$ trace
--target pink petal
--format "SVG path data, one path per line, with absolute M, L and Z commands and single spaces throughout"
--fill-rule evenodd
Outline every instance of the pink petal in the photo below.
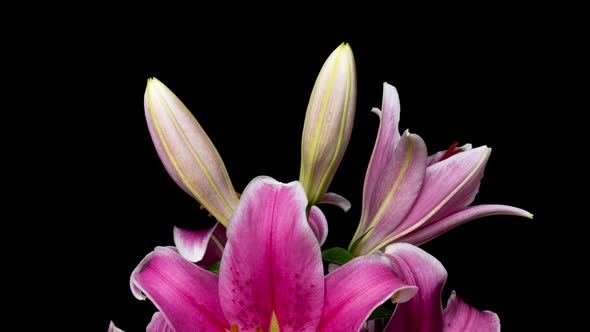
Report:
M 335 332 L 358 331 L 374 309 L 393 296 L 394 302 L 403 302 L 408 300 L 417 293 L 417 288 L 409 285 L 403 281 L 396 275 L 390 262 L 382 255 L 374 254 L 356 258 L 327 275 L 325 279 L 326 294 L 325 305 L 319 330 L 323 332 Z
M 383 170 L 390 162 L 400 139 L 400 135 L 398 127 L 400 116 L 400 111 L 399 98 L 396 88 L 384 82 L 383 89 L 383 96 L 382 107 L 383 111 L 375 108 L 372 111 L 379 116 L 380 124 L 376 140 L 365 177 L 363 192 L 363 211 L 370 207 L 375 186 L 380 182 Z M 361 223 L 369 223 L 371 220 L 361 220 Z M 361 226 L 365 230 L 368 228 L 366 224 Z
M 168 324 L 164 316 L 160 312 L 156 312 L 152 317 L 152 319 L 148 325 L 146 329 L 146 332 L 175 332 Z
M 124 331 L 116 327 L 112 321 L 111 321 L 109 325 L 108 332 L 124 332 Z
M 478 164 L 474 165 L 473 169 L 470 174 L 466 175 L 466 180 L 460 185 L 458 190 L 452 194 L 446 203 L 440 207 L 440 209 L 428 219 L 424 225 L 434 222 L 451 214 L 461 210 L 469 206 L 474 200 L 479 190 L 482 178 L 483 178 L 486 165 L 491 153 L 491 149 L 489 148 L 480 147 L 481 151 L 481 158 Z M 463 152 L 455 155 L 447 159 L 449 163 L 459 164 L 469 157 L 468 153 Z M 433 168 L 437 168 L 436 164 L 432 167 Z
M 402 222 L 412 207 L 421 190 L 426 168 L 427 152 L 425 142 L 418 136 L 406 132 L 401 138 L 390 163 L 383 168 L 377 183 L 373 185 L 373 192 L 366 192 L 365 195 L 370 199 L 363 208 L 361 222 L 353 240 L 354 242 L 367 231 L 370 231 L 359 243 L 356 248 L 351 248 L 356 255 L 369 253 L 385 245 L 384 241 L 387 237 L 392 235 Z
M 214 241 L 210 241 L 214 231 L 218 225 L 218 222 L 215 225 L 207 229 L 199 230 L 188 230 L 176 227 L 173 230 L 173 236 L 175 245 L 181 255 L 185 258 L 192 262 L 200 262 L 208 249 L 212 252 L 211 254 L 220 257 L 221 248 L 216 245 Z
M 447 273 L 441 263 L 423 250 L 409 244 L 401 243 L 395 243 L 385 248 L 385 254 L 392 262 L 400 278 L 419 288 L 417 295 L 405 303 L 397 305 L 395 312 L 385 330 L 386 332 L 405 331 L 440 331 L 443 323 L 442 312 L 441 293 L 447 278 Z
M 483 169 L 489 157 L 490 149 L 483 146 L 450 157 L 427 168 L 421 193 L 412 209 L 405 219 L 398 227 L 395 233 L 389 238 L 390 242 L 397 239 L 426 224 L 431 220 L 440 219 L 463 208 L 472 201 L 479 185 L 479 181 L 483 175 Z
M 493 215 L 510 215 L 531 218 L 534 216 L 527 211 L 514 207 L 503 205 L 477 205 L 460 211 L 440 220 L 418 229 L 396 240 L 396 241 L 410 243 L 416 245 L 420 245 L 462 224 L 475 219 Z
M 273 311 L 276 316 L 281 332 L 298 331 L 316 331 L 322 310 L 324 294 L 323 269 L 318 241 L 307 221 L 306 215 L 307 197 L 299 181 L 283 184 L 268 177 L 256 177 L 246 188 L 232 217 L 227 230 L 228 240 L 220 268 L 220 298 L 224 314 L 232 324 L 236 323 L 243 329 L 250 331 L 259 326 L 264 331 L 268 331 Z
M 500 332 L 500 321 L 498 315 L 490 311 L 479 311 L 471 307 L 457 297 L 454 290 L 449 299 L 443 314 L 444 323 L 443 332 Z
M 347 212 L 351 207 L 351 203 L 345 198 L 337 194 L 333 193 L 326 193 L 323 197 L 319 203 L 333 204 L 339 207 L 345 212 Z
M 229 325 L 222 313 L 218 296 L 218 276 L 197 266 L 186 260 L 171 248 L 157 247 L 152 253 L 148 254 L 133 272 L 131 278 L 131 284 L 135 289 L 134 294 L 138 290 L 147 295 L 164 316 L 174 330 L 179 332 L 202 331 L 224 331 Z
M 216 149 L 205 132 L 192 114 L 174 93 L 156 78 L 148 80 L 144 99 L 145 113 L 149 131 L 159 156 L 166 169 L 175 182 L 186 192 L 201 203 L 217 220 L 226 225 L 234 207 L 237 205 L 238 199 L 223 162 Z
M 314 233 L 318 241 L 320 246 L 324 243 L 327 237 L 328 231 L 328 224 L 325 216 L 321 210 L 315 205 L 311 207 L 308 219 L 309 225 Z

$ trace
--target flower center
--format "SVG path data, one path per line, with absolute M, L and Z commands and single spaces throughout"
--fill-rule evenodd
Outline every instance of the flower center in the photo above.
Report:
M 277 319 L 275 314 L 273 310 L 273 312 L 270 327 L 270 331 L 268 332 L 280 332 Z M 228 332 L 240 332 L 239 328 L 237 324 L 232 324 L 232 325 L 229 330 L 225 330 Z M 255 332 L 263 332 L 262 328 L 260 327 L 256 327 L 254 331 Z

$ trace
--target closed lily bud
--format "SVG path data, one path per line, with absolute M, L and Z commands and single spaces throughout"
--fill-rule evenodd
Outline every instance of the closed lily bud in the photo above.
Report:
M 145 114 L 150 134 L 158 154 L 168 173 L 181 188 L 199 202 L 221 223 L 226 227 L 233 210 L 238 202 L 238 197 L 234 189 L 222 160 L 210 139 L 192 114 L 170 89 L 157 79 L 153 78 L 148 80 L 144 101 L 145 107 Z
M 319 202 L 324 196 L 342 159 L 349 141 L 353 126 L 356 101 L 356 72 L 353 54 L 349 45 L 345 43 L 334 50 L 324 64 L 316 80 L 307 109 L 302 138 L 302 147 L 300 176 L 299 180 L 303 185 L 311 206 Z

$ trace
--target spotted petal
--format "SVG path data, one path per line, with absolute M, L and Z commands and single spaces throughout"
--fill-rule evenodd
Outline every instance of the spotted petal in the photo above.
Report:
M 305 212 L 307 200 L 303 187 L 297 182 L 283 184 L 267 177 L 258 177 L 247 186 L 232 217 L 227 230 L 228 240 L 220 268 L 220 285 L 219 294 L 224 314 L 230 322 L 238 324 L 241 330 L 250 331 L 259 326 L 264 331 L 268 331 L 273 313 L 281 332 L 300 331 L 316 331 L 322 310 L 324 295 L 323 269 L 318 241 L 308 223 Z

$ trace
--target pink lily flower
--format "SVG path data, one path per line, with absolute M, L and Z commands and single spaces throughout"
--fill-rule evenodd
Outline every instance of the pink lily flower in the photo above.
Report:
M 377 138 L 365 178 L 361 219 L 349 249 L 355 256 L 374 252 L 393 242 L 405 242 L 418 245 L 428 241 L 463 223 L 478 218 L 491 215 L 512 215 L 532 218 L 532 214 L 522 209 L 504 205 L 485 205 L 469 206 L 473 201 L 477 193 L 491 149 L 485 146 L 472 149 L 469 144 L 458 148 L 453 146 L 447 151 L 442 151 L 428 157 L 425 143 L 419 136 L 408 132 L 400 135 L 398 128 L 400 110 L 398 94 L 394 87 L 385 82 L 383 96 L 383 110 L 373 109 L 381 121 Z
M 159 80 L 153 78 L 148 80 L 144 100 L 145 114 L 150 134 L 159 156 L 167 171 L 176 184 L 202 205 L 221 225 L 215 225 L 208 229 L 197 231 L 187 230 L 175 227 L 173 234 L 175 244 L 182 256 L 193 262 L 199 262 L 209 253 L 218 258 L 223 249 L 224 241 L 220 238 L 224 233 L 234 209 L 239 201 L 223 162 L 214 145 L 193 115 L 177 96 Z M 306 190 L 312 206 L 318 203 L 334 204 L 347 211 L 350 207 L 350 202 L 337 194 L 326 192 L 346 149 L 352 129 L 355 111 L 356 93 L 356 73 L 352 51 L 349 45 L 342 44 L 332 52 L 324 64 L 317 78 L 308 107 L 302 139 L 302 156 L 300 180 Z M 312 208 L 314 222 L 323 224 L 325 218 L 320 210 Z M 319 241 L 322 245 L 325 237 Z
M 416 331 L 431 332 L 500 332 L 500 326 L 498 315 L 490 311 L 480 311 L 471 307 L 460 299 L 452 292 L 445 309 L 442 309 L 441 294 L 448 274 L 441 263 L 423 250 L 407 243 L 395 243 L 385 248 L 385 255 L 390 258 L 399 276 L 413 285 L 420 287 L 418 293 L 411 299 L 405 303 L 397 305 L 394 314 L 386 327 L 384 332 Z
M 131 275 L 131 291 L 140 299 L 150 298 L 159 311 L 151 322 L 163 331 L 189 332 L 198 331 L 312 331 L 333 332 L 358 331 L 375 307 L 390 298 L 399 303 L 407 301 L 417 292 L 417 288 L 408 284 L 398 277 L 390 260 L 381 254 L 358 257 L 324 277 L 318 234 L 310 225 L 306 217 L 307 197 L 300 182 L 283 184 L 267 177 L 258 177 L 247 186 L 231 218 L 227 231 L 227 241 L 218 276 L 184 259 L 174 248 L 158 247 L 143 260 Z

